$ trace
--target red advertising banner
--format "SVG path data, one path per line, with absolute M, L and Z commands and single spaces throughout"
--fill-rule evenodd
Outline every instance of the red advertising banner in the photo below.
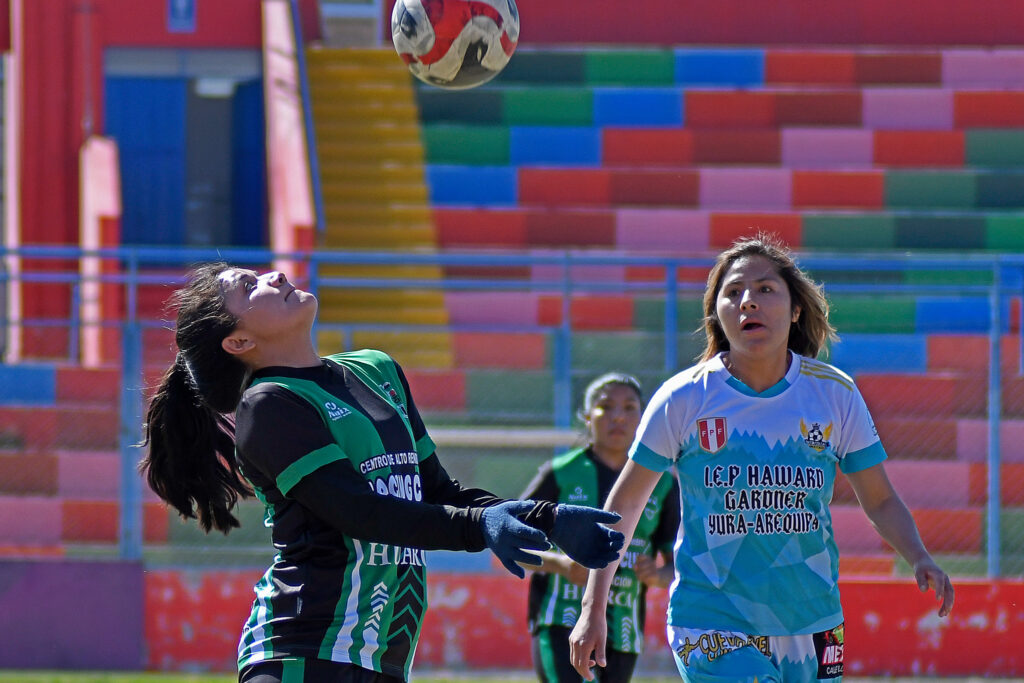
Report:
M 847 674 L 864 676 L 957 675 L 996 676 L 1024 676 L 1024 591 L 1024 581 L 983 581 L 957 582 L 956 606 L 950 618 L 938 619 L 933 594 L 921 594 L 910 579 L 842 581 L 841 586 L 845 612 L 845 661 Z M 145 636 L 149 669 L 166 671 L 233 670 L 237 640 L 252 603 L 252 587 L 259 578 L 260 571 L 161 571 L 146 571 Z M 526 618 L 527 582 L 496 574 L 435 573 L 429 575 L 428 609 L 414 665 L 422 669 L 531 669 Z M 666 590 L 652 590 L 648 598 L 647 647 L 639 667 L 672 666 L 665 639 Z

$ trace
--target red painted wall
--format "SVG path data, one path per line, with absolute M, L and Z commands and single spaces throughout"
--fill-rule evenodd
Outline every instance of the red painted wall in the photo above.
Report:
M 852 675 L 961 675 L 1024 676 L 1024 581 L 956 581 L 956 605 L 950 618 L 938 620 L 933 595 L 924 595 L 908 580 L 850 580 L 841 582 L 846 624 L 845 670 Z M 202 669 L 230 671 L 234 665 L 236 643 L 253 600 L 252 588 L 262 571 L 184 571 L 164 570 L 146 572 L 145 635 L 149 669 L 171 671 Z M 529 639 L 525 623 L 527 583 L 503 574 L 429 573 L 428 611 L 415 661 L 417 668 L 530 669 Z M 647 657 L 671 669 L 671 660 L 664 641 L 666 590 L 652 590 L 648 604 Z
M 92 0 L 99 6 L 103 16 L 104 43 L 109 46 L 199 48 L 258 48 L 261 42 L 261 13 L 260 2 L 253 0 L 196 0 L 196 20 L 194 33 L 170 33 L 166 30 L 167 0 Z M 315 40 L 320 38 L 318 0 L 299 0 L 304 39 Z
M 194 48 L 258 48 L 262 38 L 260 3 L 255 0 L 198 0 L 195 33 L 169 33 L 166 27 L 167 0 L 14 0 L 22 6 L 22 89 L 21 98 L 22 141 L 20 211 L 23 244 L 78 244 L 78 152 L 86 136 L 85 119 L 90 118 L 93 132 L 103 134 L 103 51 L 112 46 Z M 69 302 L 67 286 L 28 283 L 24 288 L 23 310 L 26 318 L 68 317 Z M 23 349 L 32 357 L 59 357 L 67 353 L 67 334 L 62 330 L 44 330 L 26 329 Z M 320 38 L 317 0 L 300 0 L 304 35 L 309 41 Z M 10 0 L 2 0 L 1 40 L 6 41 Z M 75 269 L 74 263 L 55 265 L 50 261 L 47 268 Z M 40 268 L 26 261 L 26 273 Z
M 196 48 L 258 48 L 262 38 L 260 3 L 250 0 L 198 1 L 195 33 L 169 33 L 166 28 L 167 0 L 21 0 L 24 14 L 23 120 L 22 209 L 24 243 L 64 243 L 77 241 L 77 153 L 84 138 L 82 124 L 86 94 L 91 95 L 94 132 L 103 133 L 102 87 L 102 60 L 104 48 L 114 46 Z M 305 36 L 311 40 L 319 38 L 319 21 L 316 0 L 301 0 Z
M 0 0 L 0 52 L 5 52 L 10 50 L 10 0 Z
M 1020 45 L 1024 39 L 1024 4 L 1005 0 L 851 0 L 820 2 L 813 0 L 774 0 L 766 3 L 747 0 L 647 0 L 590 0 L 586 3 L 516 0 L 521 17 L 521 44 L 542 45 L 577 43 L 647 44 L 830 45 Z M 390 5 L 388 1 L 384 34 L 389 35 Z

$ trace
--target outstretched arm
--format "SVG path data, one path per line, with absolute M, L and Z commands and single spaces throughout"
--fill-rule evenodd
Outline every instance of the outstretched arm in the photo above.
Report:
M 912 567 L 919 588 L 923 593 L 929 589 L 935 590 L 936 599 L 942 601 L 937 614 L 941 617 L 947 616 L 952 610 L 955 592 L 948 576 L 935 562 L 923 544 L 913 517 L 894 489 L 885 472 L 884 466 L 880 463 L 860 471 L 846 474 L 865 513 L 878 532 Z
M 481 521 L 483 507 L 469 508 L 424 501 L 420 502 L 375 494 L 347 459 L 340 459 L 319 468 L 302 479 L 290 490 L 288 496 L 299 502 L 322 520 L 347 535 L 363 540 L 433 550 L 437 549 L 479 551 L 487 547 Z M 414 523 L 396 523 L 396 520 L 414 520 Z
M 619 558 L 603 569 L 591 571 L 582 601 L 580 616 L 569 638 L 571 663 L 585 680 L 593 680 L 592 667 L 606 665 L 605 649 L 607 634 L 606 613 L 608 596 L 612 580 L 619 563 Z M 604 509 L 620 514 L 621 520 L 610 527 L 625 534 L 624 546 L 628 546 L 641 514 L 661 475 L 630 460 L 626 464 L 612 489 Z

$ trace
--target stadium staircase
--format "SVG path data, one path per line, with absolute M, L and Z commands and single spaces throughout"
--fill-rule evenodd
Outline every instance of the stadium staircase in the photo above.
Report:
M 424 181 L 423 153 L 413 89 L 407 69 L 394 55 L 380 50 L 314 48 L 307 51 L 311 93 L 325 207 L 326 227 L 322 246 L 334 249 L 358 250 L 435 251 L 436 237 Z M 363 330 L 352 334 L 352 346 L 391 349 L 395 356 L 416 367 L 447 368 L 452 366 L 451 340 L 444 328 L 449 321 L 441 289 L 425 290 L 399 286 L 395 288 L 324 288 L 321 292 L 321 322 L 372 325 L 412 324 L 437 326 L 441 329 L 412 337 L 398 332 Z M 327 266 L 322 267 L 321 276 L 386 280 L 401 284 L 403 280 L 437 280 L 443 275 L 437 266 Z M 321 331 L 317 342 L 324 353 L 344 348 L 340 331 Z

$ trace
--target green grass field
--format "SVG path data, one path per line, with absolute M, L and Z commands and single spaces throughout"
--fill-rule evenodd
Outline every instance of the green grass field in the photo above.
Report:
M 22 671 L 9 671 L 0 669 L 0 683 L 233 683 L 237 680 L 233 675 L 169 674 L 145 673 L 93 673 Z M 485 683 L 523 683 L 536 680 L 530 672 L 518 672 L 514 674 L 500 674 L 477 671 L 473 672 L 447 673 L 432 672 L 428 675 L 413 675 L 412 683 L 465 683 L 470 680 Z M 946 683 L 1024 683 L 1024 679 L 1001 679 L 974 677 L 964 678 L 854 678 L 847 676 L 846 680 L 852 683 L 923 683 L 930 681 Z M 675 677 L 651 677 L 637 676 L 633 678 L 633 683 L 678 683 L 679 679 Z
M 237 678 L 232 675 L 165 674 L 149 673 L 79 673 L 65 672 L 11 671 L 0 670 L 0 683 L 234 683 Z M 421 676 L 414 673 L 413 683 L 465 683 L 469 681 L 486 681 L 486 683 L 524 683 L 535 679 L 528 671 L 513 675 L 503 675 L 475 672 L 466 673 Z M 679 678 L 651 677 L 634 677 L 634 683 L 678 683 Z
M 200 683 L 234 683 L 237 678 L 231 675 L 199 675 L 177 674 L 135 673 L 81 673 L 6 671 L 0 670 L 0 683 Z M 490 683 L 523 683 L 533 679 L 527 674 L 510 677 L 493 677 L 489 674 L 468 673 L 434 677 L 414 675 L 413 683 L 465 683 L 472 680 Z M 678 683 L 678 679 L 636 677 L 634 683 Z
M 234 683 L 237 678 L 232 675 L 208 675 L 137 673 L 83 673 L 8 671 L 0 670 L 0 683 Z M 493 677 L 489 674 L 470 673 L 441 676 L 422 676 L 414 675 L 413 682 L 418 683 L 448 683 L 485 680 L 489 683 L 523 683 L 532 679 L 525 671 L 522 675 L 507 677 Z M 638 678 L 633 679 L 637 683 L 670 683 L 679 679 L 661 678 Z

